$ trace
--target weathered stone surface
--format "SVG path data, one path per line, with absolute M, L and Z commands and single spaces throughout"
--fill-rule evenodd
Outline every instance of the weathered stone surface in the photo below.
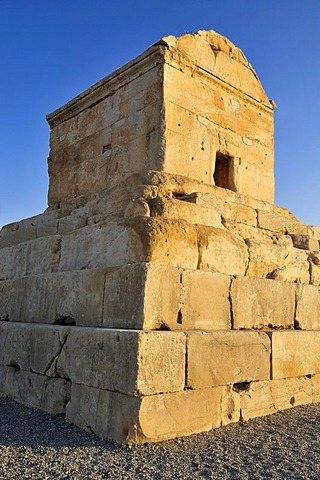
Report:
M 287 233 L 295 235 L 299 234 L 306 235 L 307 233 L 307 226 L 298 220 L 289 212 L 284 209 L 281 209 L 284 214 L 279 213 L 276 211 L 272 213 L 263 211 L 258 211 L 258 223 L 259 227 L 265 229 L 270 230 L 276 232 L 280 232 Z
M 58 374 L 62 377 L 70 379 L 72 382 L 133 395 L 149 395 L 157 393 L 178 391 L 184 389 L 185 379 L 185 347 L 186 339 L 184 333 L 174 332 L 152 332 L 126 331 L 86 328 L 72 328 L 57 363 Z
M 312 375 L 310 379 L 310 381 L 312 389 L 312 401 L 313 403 L 320 402 L 320 376 L 319 374 L 317 375 Z
M 294 406 L 307 404 L 313 402 L 312 385 L 311 379 L 304 377 L 299 378 L 290 378 L 270 381 L 252 382 L 248 387 L 247 391 L 242 391 L 240 402 L 241 416 L 244 421 L 249 419 L 271 414 L 281 410 L 291 408 Z
M 309 264 L 308 260 L 308 256 L 306 252 L 296 249 L 292 249 L 283 266 L 281 266 L 274 271 L 269 277 L 280 281 L 286 282 L 299 283 L 309 284 L 310 280 Z
M 103 437 L 125 442 L 142 443 L 187 435 L 320 399 L 320 339 L 319 294 L 320 278 L 319 227 L 307 227 L 284 208 L 273 206 L 274 181 L 273 164 L 273 102 L 269 101 L 253 69 L 239 49 L 215 32 L 201 32 L 163 39 L 146 52 L 47 117 L 50 125 L 49 206 L 45 213 L 4 227 L 0 233 L 0 395 L 55 413 L 66 412 L 68 420 Z
M 50 275 L 46 274 L 19 278 L 11 282 L 0 282 L 0 318 L 4 320 L 10 320 L 14 322 L 26 322 L 79 325 L 102 326 L 105 279 L 108 271 L 104 269 L 91 269 L 87 270 L 55 273 Z
M 320 331 L 278 331 L 269 333 L 271 339 L 272 351 L 272 379 L 277 379 L 317 374 L 320 374 Z
M 273 110 L 251 66 L 242 63 L 240 54 L 233 58 L 221 50 L 221 37 L 214 32 L 205 37 L 199 32 L 173 41 L 171 36 L 164 39 L 114 75 L 110 75 L 65 106 L 48 116 L 51 129 L 51 151 L 49 161 L 50 186 L 49 199 L 50 204 L 110 185 L 118 184 L 130 175 L 144 172 L 147 164 L 150 168 L 179 174 L 183 173 L 207 183 L 214 183 L 215 153 L 219 151 L 230 156 L 234 171 L 233 177 L 235 190 L 273 202 Z M 184 53 L 191 44 L 194 52 L 202 52 L 195 58 L 199 68 L 194 69 L 194 57 Z M 210 75 L 206 74 L 209 56 L 214 73 Z M 238 85 L 239 74 L 247 80 Z M 107 88 L 110 93 L 107 97 L 102 92 Z M 254 102 L 255 95 L 260 99 Z
M 73 383 L 71 389 L 71 398 L 66 407 L 66 420 L 71 423 L 85 430 L 104 438 L 112 439 L 118 442 L 131 443 L 139 443 L 139 438 L 137 430 L 141 398 L 125 395 L 120 393 L 103 390 Z
M 190 202 L 183 197 L 180 199 L 166 199 L 162 198 L 153 203 L 152 208 L 152 215 L 157 216 L 157 215 L 171 219 L 180 219 L 185 220 L 191 223 L 205 225 L 220 228 L 222 227 L 220 214 L 215 210 Z
M 319 286 L 320 284 L 320 254 L 317 252 L 310 252 L 308 257 L 310 268 L 310 282 L 312 285 Z
M 0 365 L 10 367 L 15 371 L 20 371 L 31 372 L 49 376 L 56 377 L 55 364 L 60 354 L 69 332 L 70 327 L 24 324 L 19 324 L 8 322 L 0 322 Z
M 198 255 L 197 245 L 196 230 L 194 226 L 182 220 L 167 220 L 161 219 L 140 217 L 116 222 L 110 222 L 104 226 L 92 225 L 70 233 L 62 238 L 61 249 L 60 271 L 119 266 L 128 263 L 145 262 L 149 261 L 154 263 L 167 264 L 187 268 L 196 268 Z
M 209 430 L 221 426 L 221 400 L 223 393 L 223 387 L 218 387 L 201 390 L 188 390 L 181 392 L 143 397 L 139 414 L 139 426 L 141 438 L 140 443 L 147 441 L 159 441 Z
M 297 249 L 292 249 L 289 245 L 285 245 L 249 240 L 247 242 L 249 254 L 249 265 L 245 275 L 252 277 L 267 277 L 282 281 L 305 283 L 309 283 L 309 265 L 307 253 Z
M 189 270 L 160 265 L 144 264 L 126 265 L 106 277 L 104 312 L 104 327 L 152 329 L 202 329 L 217 330 L 230 328 L 229 277 L 212 272 L 205 272 L 197 270 Z
M 208 227 L 198 225 L 197 228 L 199 253 L 198 264 L 198 268 L 202 270 L 209 270 L 227 274 L 238 275 L 244 275 L 248 264 L 248 254 L 245 242 L 239 237 L 230 233 L 227 230 Z
M 232 280 L 231 291 L 231 298 L 233 317 L 233 328 L 238 329 L 251 329 L 294 328 L 295 303 L 295 290 L 294 285 L 287 283 L 266 279 L 262 279 L 238 277 Z M 281 302 L 276 300 L 281 298 Z
M 295 328 L 306 330 L 320 330 L 320 295 L 319 288 L 315 286 L 309 285 L 297 285 L 296 293 L 297 299 L 297 303 L 295 321 Z
M 187 347 L 188 349 L 188 361 L 187 386 L 193 389 L 246 382 L 256 380 L 270 379 L 270 357 L 271 351 L 269 338 L 266 333 L 260 332 L 191 332 L 188 335 Z
M 0 249 L 0 280 L 12 279 L 29 275 L 35 275 L 43 273 L 50 273 L 56 271 L 58 267 L 60 256 L 60 246 L 61 238 L 57 234 L 56 236 L 44 237 L 26 242 L 24 242 L 14 246 Z
M 194 391 L 190 390 L 181 392 L 148 396 L 139 398 L 76 384 L 72 384 L 71 399 L 67 406 L 66 415 L 67 420 L 88 431 L 93 432 L 103 438 L 110 438 L 119 442 L 132 443 L 143 443 L 153 441 L 159 441 L 209 430 L 220 425 L 221 421 L 221 399 L 223 392 L 223 387 Z M 95 415 L 91 415 L 94 408 Z
M 15 367 L 7 366 L 0 366 L 1 393 L 22 403 L 32 407 L 36 407 L 53 414 L 60 414 L 65 412 L 66 405 L 70 398 L 70 382 L 64 379 L 56 378 L 50 378 L 44 375 L 23 371 L 17 371 Z
M 319 251 L 319 243 L 317 239 L 313 236 L 300 234 L 294 234 L 296 235 L 291 235 L 294 247 L 306 250 L 315 251 Z

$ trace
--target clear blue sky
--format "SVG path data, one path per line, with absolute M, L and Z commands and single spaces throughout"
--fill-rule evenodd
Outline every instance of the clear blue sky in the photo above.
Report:
M 100 79 L 136 56 L 164 36 L 171 34 L 178 36 L 186 32 L 194 32 L 200 29 L 212 29 L 226 36 L 242 50 L 257 72 L 269 97 L 279 105 L 275 115 L 275 148 L 276 204 L 287 207 L 299 218 L 307 223 L 320 225 L 320 120 L 320 0 L 124 0 L 115 2 L 111 0 L 0 0 L 0 198 L 0 226 L 42 212 L 47 206 L 47 165 L 49 129 L 44 116 L 57 108 Z

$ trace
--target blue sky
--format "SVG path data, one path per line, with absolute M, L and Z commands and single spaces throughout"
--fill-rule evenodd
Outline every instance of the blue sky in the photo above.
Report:
M 269 97 L 276 101 L 278 108 L 275 114 L 275 150 L 276 204 L 287 207 L 299 218 L 307 223 L 320 225 L 320 128 L 319 123 L 320 101 L 320 0 L 141 0 L 116 2 L 109 0 L 0 0 L 0 226 L 41 212 L 47 207 L 47 165 L 49 130 L 45 116 L 109 73 L 133 58 L 164 36 L 172 34 L 177 36 L 202 29 L 212 29 L 226 36 L 242 50 L 257 72 Z

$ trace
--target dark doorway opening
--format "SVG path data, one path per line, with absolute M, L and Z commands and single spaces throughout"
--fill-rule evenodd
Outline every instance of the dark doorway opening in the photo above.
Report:
M 215 167 L 213 176 L 215 185 L 219 187 L 231 190 L 236 191 L 234 180 L 234 158 L 220 152 L 216 152 Z

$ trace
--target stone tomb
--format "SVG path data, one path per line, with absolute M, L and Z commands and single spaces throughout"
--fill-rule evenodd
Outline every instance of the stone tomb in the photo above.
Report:
M 320 400 L 320 228 L 306 226 L 285 209 L 274 206 L 273 129 L 273 102 L 269 101 L 253 69 L 239 49 L 212 30 L 176 38 L 169 36 L 47 117 L 51 129 L 49 165 L 49 207 L 43 214 L 3 227 L 0 238 L 0 394 L 52 413 L 65 413 L 66 420 L 100 436 L 121 442 L 142 443 L 187 435 Z

